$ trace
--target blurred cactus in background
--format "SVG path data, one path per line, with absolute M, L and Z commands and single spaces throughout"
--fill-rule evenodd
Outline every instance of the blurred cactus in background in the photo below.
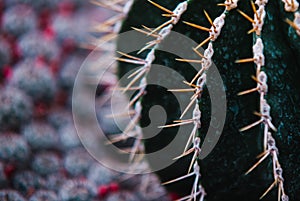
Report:
M 92 4 L 88 0 L 0 0 L 0 201 L 7 201 L 76 201 L 89 201 L 121 199 L 127 200 L 131 197 L 141 201 L 147 192 L 140 189 L 140 181 L 137 176 L 120 173 L 110 170 L 91 157 L 80 141 L 73 121 L 71 104 L 72 100 L 73 86 L 78 72 L 83 62 L 92 50 L 82 47 L 87 47 L 89 37 L 96 34 L 90 32 L 93 21 L 105 20 L 111 13 Z M 96 99 L 100 103 L 107 92 L 107 83 L 99 83 Z M 165 200 L 169 200 L 164 189 L 160 187 L 160 194 L 166 195 Z M 97 112 L 100 118 L 104 118 L 104 109 Z M 159 182 L 153 182 L 159 186 Z

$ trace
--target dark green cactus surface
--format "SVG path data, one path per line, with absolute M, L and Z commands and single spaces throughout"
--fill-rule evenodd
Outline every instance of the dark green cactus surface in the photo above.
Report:
M 252 28 L 250 23 L 234 9 L 228 14 L 220 36 L 214 43 L 214 52 L 213 61 L 217 67 L 225 85 L 227 100 L 227 110 L 225 126 L 221 136 L 216 146 L 210 154 L 200 162 L 202 176 L 201 181 L 207 193 L 206 200 L 211 201 L 232 200 L 236 201 L 243 200 L 257 200 L 273 182 L 272 163 L 270 157 L 249 174 L 245 175 L 246 171 L 257 161 L 256 156 L 262 152 L 263 148 L 262 137 L 263 129 L 258 126 L 242 133 L 239 129 L 260 119 L 252 113 L 259 110 L 259 97 L 257 92 L 242 96 L 237 96 L 238 92 L 256 87 L 256 83 L 251 79 L 251 75 L 255 75 L 254 63 L 238 64 L 234 62 L 238 59 L 252 57 L 253 34 L 246 34 Z M 293 19 L 293 14 L 284 12 L 283 3 L 279 0 L 270 0 L 266 7 L 266 16 L 262 34 L 266 64 L 263 70 L 267 73 L 269 90 L 267 99 L 271 107 L 272 120 L 278 131 L 273 133 L 279 152 L 279 160 L 283 169 L 284 184 L 287 195 L 293 200 L 299 200 L 300 190 L 300 57 L 300 36 L 284 21 L 286 18 Z M 208 27 L 211 27 L 203 12 L 204 8 L 209 14 L 213 20 L 223 12 L 224 8 L 216 5 L 224 2 L 219 0 L 194 0 L 189 3 L 188 10 L 183 14 L 179 23 L 172 30 L 183 34 L 199 43 L 208 37 L 208 33 L 183 24 L 182 20 Z M 181 112 L 177 103 L 171 93 L 166 89 L 156 86 L 148 86 L 146 95 L 142 97 L 143 115 L 140 122 L 142 126 L 149 124 L 148 111 L 154 104 L 163 106 L 168 116 L 167 124 L 179 118 Z M 142 24 L 151 27 L 156 27 L 169 19 L 161 16 L 162 11 L 152 5 L 145 0 L 136 0 L 122 28 L 122 32 L 130 31 L 132 26 L 140 28 Z M 196 73 L 189 64 L 176 61 L 176 56 L 157 51 L 154 63 L 170 67 L 184 76 L 186 80 L 190 81 Z M 178 128 L 163 129 L 157 136 L 145 141 L 146 152 L 150 153 L 159 150 L 168 144 L 176 134 Z M 169 167 L 157 172 L 163 182 L 186 174 L 192 156 L 188 156 L 179 160 Z M 204 92 L 200 103 L 202 128 L 198 132 L 205 136 L 210 120 L 210 101 L 208 93 Z M 171 191 L 183 196 L 191 193 L 193 178 L 165 186 Z M 241 0 L 237 8 L 253 17 L 250 1 Z M 160 4 L 172 10 L 181 2 L 177 0 L 155 0 Z M 135 66 L 125 63 L 119 63 L 119 77 L 123 75 Z M 263 200 L 277 200 L 277 191 L 275 187 Z M 158 75 L 157 79 L 172 79 L 172 75 Z M 120 40 L 118 50 L 125 44 Z M 155 163 L 154 159 L 149 159 L 150 165 Z M 139 55 L 145 57 L 145 53 Z

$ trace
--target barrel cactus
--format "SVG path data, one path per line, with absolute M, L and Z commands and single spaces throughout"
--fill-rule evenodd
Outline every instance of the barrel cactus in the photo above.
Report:
M 177 0 L 145 0 L 127 1 L 99 1 L 95 3 L 119 12 L 117 16 L 101 24 L 103 32 L 123 33 L 134 30 L 143 36 L 149 42 L 138 51 L 128 52 L 122 51 L 136 41 L 125 41 L 119 40 L 117 45 L 118 75 L 121 78 L 137 66 L 142 66 L 130 75 L 127 83 L 122 83 L 124 91 L 135 90 L 131 103 L 135 125 L 129 125 L 125 130 L 125 134 L 134 131 L 137 142 L 145 146 L 133 146 L 133 152 L 144 151 L 151 167 L 155 168 L 157 158 L 148 158 L 146 153 L 153 153 L 167 146 L 178 133 L 179 127 L 187 125 L 191 126 L 191 130 L 183 139 L 189 138 L 189 142 L 182 141 L 182 152 L 173 164 L 156 172 L 168 190 L 180 196 L 180 200 L 270 200 L 297 200 L 297 196 L 300 192 L 299 171 L 299 123 L 300 113 L 299 102 L 300 82 L 296 79 L 300 74 L 300 22 L 299 3 L 295 0 L 270 1 L 266 0 L 247 1 L 229 0 L 222 1 L 194 0 L 181 1 Z M 209 72 L 214 62 L 223 81 L 226 98 L 226 117 L 224 127 L 218 121 L 214 122 L 214 115 L 224 106 L 213 106 L 207 84 L 214 85 Z M 150 124 L 149 111 L 155 104 L 163 107 L 167 115 L 166 126 L 161 125 L 159 135 L 139 141 L 138 136 L 142 129 Z M 180 58 L 176 55 L 159 50 L 166 41 L 175 46 L 182 43 L 173 39 L 171 32 L 179 33 L 195 41 L 198 45 L 190 47 L 190 58 Z M 155 79 L 158 83 L 166 81 L 177 82 L 173 73 L 167 74 L 162 70 L 151 74 L 153 64 L 165 66 L 179 73 L 185 80 L 186 89 L 170 89 L 149 84 L 149 79 Z M 219 139 L 211 152 L 205 157 L 201 157 L 202 147 L 208 141 L 213 140 L 211 136 L 205 136 L 211 125 Z M 175 100 L 174 93 L 179 93 L 183 96 L 191 97 L 190 101 L 183 110 L 179 105 L 179 100 Z M 160 156 L 166 160 L 171 160 L 177 156 Z M 191 63 L 196 64 L 197 71 L 191 67 Z

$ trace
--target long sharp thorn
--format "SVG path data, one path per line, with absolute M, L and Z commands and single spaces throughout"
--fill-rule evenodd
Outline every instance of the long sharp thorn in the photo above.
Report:
M 193 195 L 192 194 L 187 196 L 186 196 L 176 200 L 174 201 L 191 201 L 193 197 L 192 198 Z M 197 191 L 196 196 L 198 196 L 200 192 L 198 192 Z
M 170 89 L 167 91 L 174 92 L 192 92 L 196 90 L 194 89 Z
M 270 153 L 271 152 L 266 152 L 266 154 L 256 163 L 244 174 L 246 175 L 253 171 L 259 164 L 265 160 Z
M 196 75 L 194 77 L 190 83 L 194 83 L 201 75 L 204 71 L 204 68 L 201 68 L 200 71 L 198 71 Z
M 127 3 L 123 0 L 115 0 L 111 2 L 114 4 L 121 4 L 119 3 L 123 4 L 121 3 Z
M 246 58 L 248 59 L 244 59 L 236 60 L 235 63 L 242 63 L 253 62 L 257 60 L 254 58 Z
M 197 189 L 199 180 L 199 176 L 197 175 L 194 181 L 194 185 L 193 183 L 194 189 L 193 187 L 192 193 L 194 196 L 194 201 L 196 201 L 197 193 Z
M 253 28 L 246 33 L 249 34 L 250 34 L 256 31 L 257 29 L 258 28 Z
M 173 22 L 172 19 L 168 21 L 159 26 L 150 32 L 148 35 L 149 36 L 157 31 L 158 31 L 164 27 L 172 23 Z
M 193 84 L 186 81 L 183 81 L 183 83 L 187 85 L 195 88 L 200 88 L 198 86 Z
M 130 163 L 133 162 L 134 159 L 136 154 L 137 154 L 139 143 L 140 145 L 140 139 L 136 139 L 134 143 L 134 145 L 131 150 L 130 152 L 129 161 Z
M 254 20 L 245 13 L 243 11 L 239 10 L 238 11 L 239 13 L 249 21 L 252 23 L 254 23 Z
M 127 140 L 129 137 L 130 139 L 130 136 L 125 134 L 126 133 L 123 133 L 118 136 L 113 138 L 106 142 L 108 143 L 106 143 L 107 145 L 122 141 Z
M 151 32 L 154 31 L 152 29 L 144 25 L 142 25 L 143 28 Z M 159 33 L 155 32 L 156 35 L 159 35 L 157 34 Z
M 197 50 L 198 49 L 208 42 L 214 37 L 210 36 L 209 37 L 199 44 L 195 49 Z
M 258 159 L 262 157 L 268 152 L 270 151 L 267 150 L 261 153 L 257 156 L 255 157 Z
M 136 75 L 137 74 L 145 68 L 141 67 L 127 77 L 129 79 Z
M 116 37 L 116 34 L 114 33 L 108 33 L 110 34 L 106 34 L 98 39 L 96 40 L 98 41 L 94 41 L 98 44 L 99 43 L 103 43 L 103 41 L 113 40 L 111 39 Z
M 188 150 L 182 154 L 174 158 L 173 160 L 177 160 L 181 158 L 190 154 L 190 153 L 194 152 L 194 150 L 196 149 L 192 148 Z M 188 171 L 188 173 L 189 173 L 189 172 Z
M 198 90 L 195 94 L 194 92 L 194 95 L 189 99 L 192 100 L 196 97 L 197 97 L 201 94 L 202 90 L 201 90 L 199 92 Z
M 217 6 L 226 6 L 228 5 L 224 3 L 221 3 L 217 4 Z
M 134 127 L 138 120 L 139 119 L 135 119 L 131 121 L 130 122 L 126 128 L 125 127 L 124 133 L 128 133 L 133 130 Z
M 290 25 L 290 26 L 296 30 L 300 31 L 300 27 L 297 26 L 294 22 L 289 19 L 287 19 L 284 21 Z
M 158 8 L 170 14 L 175 14 L 173 12 L 166 8 L 162 6 L 157 3 L 154 2 L 150 0 L 147 1 L 149 2 Z
M 191 142 L 194 137 L 195 139 L 196 130 L 197 132 L 197 128 L 195 125 L 190 135 L 188 140 L 184 149 L 184 152 L 186 152 L 188 148 L 189 147 Z
M 189 174 L 191 170 L 195 161 L 197 158 L 197 152 L 195 152 L 191 161 L 188 171 Z
M 197 96 L 195 96 L 190 102 L 182 114 L 181 113 L 180 119 L 183 118 L 183 117 L 193 104 L 197 99 Z
M 194 122 L 194 119 L 185 119 L 183 120 L 175 120 L 172 122 L 176 123 L 185 122 L 190 122 L 190 123 Z
M 144 69 L 138 73 L 131 81 L 126 87 L 124 90 L 125 93 L 129 88 L 131 88 L 134 83 L 140 78 L 141 78 L 146 71 L 146 69 Z
M 131 108 L 129 107 L 133 106 L 134 103 L 142 96 L 144 92 L 143 91 L 139 93 L 129 102 L 129 103 L 127 107 L 127 108 Z
M 111 118 L 122 117 L 126 117 L 132 115 L 136 114 L 135 113 L 135 112 L 136 111 L 132 110 L 127 113 L 112 114 L 104 116 L 107 118 Z
M 97 46 L 92 44 L 80 44 L 80 48 L 86 49 L 89 50 L 95 50 L 96 47 L 97 49 Z
M 193 50 L 199 57 L 207 59 L 206 58 L 203 54 L 201 54 L 196 48 L 192 48 Z
M 253 75 L 252 74 L 251 78 L 258 83 L 263 84 Z
M 144 47 L 140 50 L 139 51 L 137 54 L 139 54 L 149 48 L 150 48 L 158 43 L 157 41 L 153 42 L 151 40 L 151 43 L 150 43 Z
M 107 24 L 107 21 L 105 21 L 105 22 L 98 25 L 94 26 L 90 29 L 92 29 L 92 31 L 94 31 L 102 33 L 112 32 L 112 28 L 111 26 L 113 25 Z
M 210 32 L 212 31 L 210 29 L 196 24 L 184 21 L 182 22 L 184 23 L 195 28 L 205 31 Z
M 253 1 L 251 1 L 251 4 L 253 11 L 255 14 L 258 20 L 260 17 L 258 15 L 257 10 Z
M 279 184 L 278 189 L 278 201 L 280 201 L 281 195 L 281 186 Z
M 99 2 L 99 1 L 92 0 L 90 1 L 93 5 L 94 4 L 101 7 L 105 8 L 121 13 L 123 12 L 123 9 L 120 7 L 116 5 L 112 4 L 107 4 Z
M 204 198 L 205 194 L 201 194 L 201 196 L 199 200 L 200 201 L 204 201 Z
M 193 122 L 182 122 L 180 123 L 173 124 L 162 126 L 157 127 L 159 128 L 167 128 L 179 126 L 189 124 Z
M 144 34 L 147 35 L 150 33 L 144 30 L 133 27 L 131 27 L 132 29 L 136 31 Z M 151 36 L 157 38 L 160 36 L 153 33 L 149 36 Z
M 253 114 L 257 116 L 261 117 L 264 116 L 260 113 L 256 111 L 254 111 Z
M 117 16 L 112 17 L 105 21 L 102 25 L 111 26 L 115 25 L 117 22 L 124 18 L 125 17 L 121 14 L 119 15 L 115 15 Z
M 215 25 L 214 25 L 212 20 L 206 11 L 204 9 L 204 13 L 206 17 L 211 25 L 212 27 L 213 25 L 214 29 L 216 29 Z
M 162 183 L 162 185 L 165 185 L 176 182 L 177 181 L 187 178 L 193 175 L 194 175 L 194 173 L 190 173 L 190 174 L 185 175 L 175 179 Z
M 174 14 L 162 14 L 163 17 L 176 17 L 178 15 Z
M 260 120 L 249 125 L 240 129 L 240 130 L 238 131 L 243 132 L 252 128 L 258 125 L 263 122 L 263 119 Z
M 269 130 L 268 126 L 264 125 L 264 135 L 263 133 L 264 137 L 263 135 L 264 139 L 264 150 L 267 150 L 268 145 L 267 147 L 268 135 L 268 128 Z
M 273 131 L 277 132 L 277 128 L 275 127 L 271 121 L 272 120 L 267 119 L 269 120 L 267 121 L 268 125 Z
M 115 51 L 121 55 L 134 60 L 140 61 L 144 61 L 145 63 L 145 60 L 138 57 L 137 57 L 124 53 L 120 51 Z
M 111 144 L 126 140 L 130 137 L 128 136 L 120 136 L 119 138 L 117 137 L 110 140 L 110 142 Z
M 120 58 L 114 58 L 118 61 L 124 62 L 128 63 L 140 65 L 144 65 L 146 63 L 144 61 L 140 61 L 128 59 Z
M 238 93 L 238 96 L 245 95 L 259 90 L 257 87 L 252 89 L 251 89 L 241 92 Z
M 198 60 L 184 59 L 177 59 L 177 58 L 174 60 L 182 62 L 196 63 L 203 63 L 203 61 L 202 60 Z
M 261 200 L 261 199 L 265 197 L 265 195 L 267 195 L 268 194 L 271 189 L 272 191 L 272 187 L 273 189 L 275 185 L 276 185 L 278 181 L 276 179 L 270 186 L 263 194 L 259 199 Z

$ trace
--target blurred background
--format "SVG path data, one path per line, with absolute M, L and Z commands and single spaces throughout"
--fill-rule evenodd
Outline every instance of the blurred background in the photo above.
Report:
M 93 28 L 96 24 L 104 21 L 114 15 L 113 11 L 101 8 L 84 0 L 0 0 L 0 201 L 87 201 L 91 200 L 124 201 L 140 201 L 170 200 L 171 198 L 160 185 L 159 181 L 153 174 L 139 175 L 130 175 L 114 171 L 104 167 L 90 156 L 80 142 L 74 126 L 72 114 L 72 89 L 78 71 L 84 60 L 93 48 L 89 41 L 104 36 L 100 33 L 93 32 Z M 118 132 L 117 127 L 106 118 L 110 106 L 107 102 L 110 86 L 115 84 L 116 78 L 112 75 L 103 82 L 98 84 L 96 95 L 96 109 L 98 120 L 107 135 Z

